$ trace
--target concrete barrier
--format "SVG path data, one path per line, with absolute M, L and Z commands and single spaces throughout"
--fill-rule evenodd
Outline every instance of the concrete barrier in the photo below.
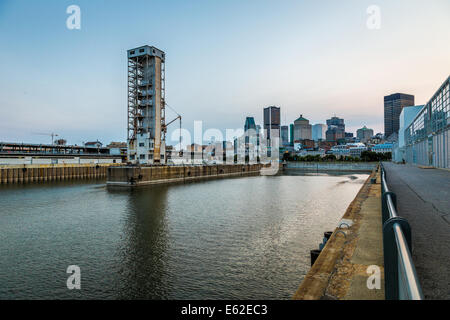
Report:
M 142 185 L 146 185 L 168 183 L 194 181 L 215 178 L 223 178 L 235 176 L 259 175 L 263 164 L 257 164 L 247 165 L 241 164 L 234 165 L 176 166 L 142 166 L 112 167 L 107 170 L 107 186 L 132 187 Z
M 39 182 L 43 182 L 62 181 L 76 179 L 90 179 L 107 178 L 108 167 L 119 166 L 121 164 L 81 164 L 77 165 L 63 164 L 56 164 L 54 165 L 16 165 L 0 166 L 0 184 L 21 184 Z
M 287 162 L 284 168 L 287 169 L 295 169 L 299 170 L 312 172 L 321 171 L 344 171 L 367 172 L 372 172 L 372 170 L 378 166 L 378 162 Z

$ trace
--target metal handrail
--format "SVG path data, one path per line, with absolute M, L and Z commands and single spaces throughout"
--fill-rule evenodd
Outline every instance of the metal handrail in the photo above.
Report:
M 394 204 L 394 202 L 390 193 L 390 191 L 387 185 L 384 168 L 383 168 L 381 164 L 381 173 L 382 189 L 383 194 L 386 193 L 387 193 L 386 198 L 386 203 L 388 207 L 389 217 L 390 218 L 398 216 Z
M 422 300 L 424 299 L 420 284 L 417 275 L 416 271 L 406 239 L 399 224 L 395 223 L 393 227 L 396 238 L 396 244 L 398 253 L 399 263 L 399 274 L 401 278 L 399 276 L 399 281 L 401 281 L 403 290 L 399 290 L 399 300 Z
M 396 197 L 394 193 L 389 190 L 386 180 L 385 171 L 382 164 L 380 162 L 382 192 L 383 228 L 383 241 L 385 272 L 385 290 L 386 298 L 390 300 L 423 300 L 424 298 L 412 258 L 411 251 L 412 247 L 411 240 L 411 230 L 407 220 L 399 216 L 396 209 Z

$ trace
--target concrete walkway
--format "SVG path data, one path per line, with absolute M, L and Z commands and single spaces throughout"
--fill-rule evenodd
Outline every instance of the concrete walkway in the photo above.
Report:
M 397 207 L 399 215 L 407 219 L 411 225 L 412 231 L 413 258 L 422 288 L 426 299 L 450 299 L 450 171 L 435 169 L 422 169 L 414 166 L 389 163 L 384 163 L 387 181 L 389 189 L 397 194 Z

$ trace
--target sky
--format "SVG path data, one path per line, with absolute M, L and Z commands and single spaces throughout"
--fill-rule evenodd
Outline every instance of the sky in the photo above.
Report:
M 54 0 L 50 1 L 0 0 L 0 141 L 39 143 L 51 143 L 50 133 L 56 133 L 73 145 L 97 139 L 107 144 L 112 141 L 125 141 L 127 132 L 127 50 L 144 45 L 152 45 L 166 52 L 166 102 L 183 116 L 183 127 L 191 131 L 195 120 L 203 120 L 203 129 L 214 128 L 221 130 L 243 128 L 246 116 L 253 116 L 258 124 L 262 123 L 263 108 L 272 105 L 281 107 L 282 124 L 289 124 L 302 115 L 313 123 L 323 123 L 334 115 L 345 119 L 348 133 L 365 125 L 377 132 L 383 132 L 383 96 L 398 92 L 416 95 L 416 104 L 425 104 L 450 73 L 450 0 L 412 0 L 272 1 L 256 0 L 180 1 Z M 79 5 L 81 12 L 81 29 L 69 30 L 65 24 L 69 16 L 65 11 L 69 5 Z M 368 20 L 373 22 L 374 14 L 366 12 L 371 5 L 377 5 L 380 11 L 379 28 L 368 28 Z M 166 117 L 169 122 L 176 115 L 168 109 Z M 177 123 L 168 132 L 177 128 Z

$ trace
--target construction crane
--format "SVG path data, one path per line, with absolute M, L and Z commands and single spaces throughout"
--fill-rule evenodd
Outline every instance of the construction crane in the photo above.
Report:
M 182 151 L 181 149 L 182 135 L 181 129 L 182 127 L 182 116 L 166 103 L 165 105 L 169 107 L 173 112 L 177 114 L 177 117 L 176 117 L 172 120 L 164 125 L 164 131 L 166 131 L 168 126 L 177 120 L 179 120 L 179 124 L 180 134 L 179 138 L 180 150 L 180 155 Z
M 52 133 L 34 133 L 32 134 L 39 135 L 51 136 L 52 140 L 51 144 L 53 145 L 54 143 L 54 138 L 59 136 L 58 134 Z

